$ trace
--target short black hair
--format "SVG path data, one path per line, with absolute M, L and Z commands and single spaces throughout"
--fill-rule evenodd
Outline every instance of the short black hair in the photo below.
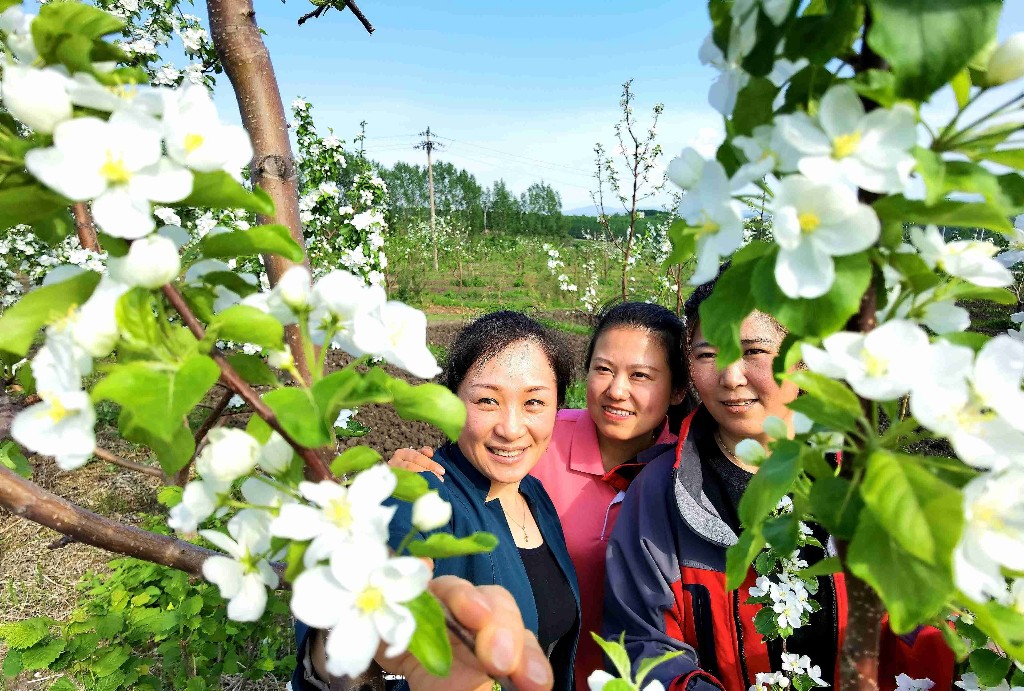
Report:
M 622 302 L 610 307 L 600 314 L 588 345 L 585 360 L 585 368 L 589 370 L 597 340 L 604 332 L 616 328 L 633 328 L 649 332 L 657 336 L 665 349 L 671 373 L 673 390 L 683 389 L 687 384 L 688 375 L 684 359 L 684 324 L 674 312 L 656 303 L 640 302 Z
M 717 274 L 714 278 L 696 287 L 684 303 L 683 311 L 685 322 L 687 341 L 691 340 L 699 321 L 699 309 L 702 303 L 710 297 L 719 278 L 731 266 L 731 261 L 726 261 L 721 265 Z
M 513 344 L 523 341 L 529 341 L 539 346 L 546 356 L 556 378 L 557 402 L 560 407 L 564 403 L 566 391 L 573 375 L 572 359 L 562 337 L 554 331 L 522 313 L 504 310 L 485 315 L 466 325 L 458 334 L 450 346 L 441 377 L 441 382 L 455 394 L 469 372 L 477 365 L 487 361 Z

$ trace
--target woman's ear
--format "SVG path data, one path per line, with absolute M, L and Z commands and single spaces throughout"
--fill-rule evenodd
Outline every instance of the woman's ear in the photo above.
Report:
M 687 391 L 686 387 L 682 387 L 673 390 L 671 396 L 670 401 L 670 405 L 679 405 L 685 400 Z

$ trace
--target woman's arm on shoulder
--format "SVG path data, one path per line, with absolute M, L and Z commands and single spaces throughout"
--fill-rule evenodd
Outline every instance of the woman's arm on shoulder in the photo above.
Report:
M 685 603 L 680 600 L 680 573 L 674 522 L 680 520 L 671 497 L 672 459 L 666 454 L 652 461 L 633 482 L 627 492 L 607 548 L 603 635 L 612 640 L 624 634 L 626 648 L 635 669 L 642 660 L 675 651 L 682 654 L 654 668 L 648 677 L 656 679 L 671 691 L 719 691 L 723 687 L 714 677 L 700 669 L 696 651 L 682 640 Z

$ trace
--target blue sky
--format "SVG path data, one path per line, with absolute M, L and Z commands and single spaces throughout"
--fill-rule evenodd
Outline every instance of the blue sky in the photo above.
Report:
M 569 0 L 447 0 L 441 4 L 413 0 L 361 1 L 360 6 L 377 30 L 370 36 L 350 13 L 332 11 L 299 27 L 295 20 L 313 7 L 304 1 L 259 0 L 256 19 L 264 29 L 285 103 L 300 95 L 312 102 L 318 128 L 351 140 L 366 119 L 368 155 L 389 165 L 398 160 L 424 163 L 424 154 L 411 148 L 428 124 L 449 147 L 436 156 L 471 171 L 484 186 L 501 177 L 519 192 L 532 182 L 543 178 L 560 192 L 566 210 L 589 204 L 594 142 L 612 148 L 622 81 L 633 77 L 637 98 L 635 111 L 646 126 L 651 107 L 659 101 L 666 106 L 658 128 L 662 148 L 671 156 L 688 143 L 713 143 L 721 130 L 720 117 L 707 105 L 706 94 L 715 72 L 700 65 L 696 53 L 710 26 L 704 2 L 697 0 L 631 0 L 624 2 Z M 1024 2 L 1009 1 L 999 36 L 1024 30 Z M 224 113 L 237 113 L 226 77 L 216 90 Z

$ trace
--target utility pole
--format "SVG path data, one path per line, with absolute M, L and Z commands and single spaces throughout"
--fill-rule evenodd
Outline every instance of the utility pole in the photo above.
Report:
M 360 158 L 365 158 L 364 150 L 365 136 L 365 132 L 367 123 L 366 119 L 360 122 L 360 133 L 357 138 L 359 142 L 359 154 Z
M 414 147 L 418 149 L 424 149 L 427 155 L 428 171 L 428 182 L 430 213 L 430 225 L 433 248 L 433 267 L 435 272 L 439 271 L 438 256 L 438 248 L 435 221 L 435 211 L 434 188 L 432 170 L 432 161 L 431 154 L 434 148 L 441 149 L 442 145 L 431 139 L 432 134 L 429 125 L 425 132 L 421 132 L 419 136 L 425 136 L 425 140 Z

